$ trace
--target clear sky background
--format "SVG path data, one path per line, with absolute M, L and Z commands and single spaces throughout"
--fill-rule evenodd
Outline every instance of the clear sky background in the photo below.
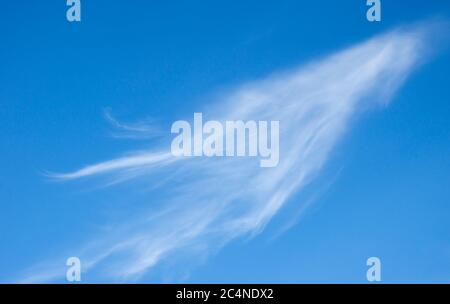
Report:
M 136 185 L 124 184 L 117 187 L 105 187 L 90 180 L 79 182 L 55 182 L 44 176 L 46 171 L 65 172 L 119 155 L 131 149 L 146 149 L 152 141 L 117 140 L 111 137 L 111 126 L 104 118 L 104 109 L 110 109 L 118 119 L 131 122 L 149 118 L 156 120 L 169 135 L 171 119 L 184 116 L 205 105 L 207 94 L 322 57 L 396 27 L 434 18 L 448 19 L 450 12 L 450 1 L 382 1 L 382 23 L 367 22 L 365 1 L 170 1 L 126 1 L 82 0 L 82 23 L 67 23 L 65 0 L 53 1 L 2 1 L 0 8 L 0 282 L 18 281 L 29 273 L 28 269 L 44 260 L 62 256 L 97 233 L 102 225 L 127 213 L 136 195 L 123 202 L 123 191 L 133 191 Z M 450 53 L 444 42 L 437 46 L 436 54 L 413 74 L 399 90 L 388 107 L 359 116 L 333 151 L 326 167 L 307 191 L 321 193 L 293 227 L 280 234 L 280 228 L 290 219 L 282 214 L 272 220 L 263 232 L 252 238 L 239 238 L 198 261 L 195 266 L 183 268 L 183 263 L 169 261 L 153 268 L 137 281 L 144 282 L 366 282 L 366 259 L 374 255 L 382 260 L 382 282 L 450 282 L 450 92 L 449 79 Z M 305 193 L 298 193 L 286 207 L 284 214 L 293 213 L 304 198 Z M 87 272 L 83 277 L 84 282 L 98 281 Z M 52 261 L 61 265 L 65 276 L 65 259 Z

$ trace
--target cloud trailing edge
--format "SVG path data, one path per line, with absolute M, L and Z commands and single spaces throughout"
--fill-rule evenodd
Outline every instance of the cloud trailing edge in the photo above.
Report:
M 323 167 L 333 147 L 343 134 L 354 114 L 375 104 L 386 105 L 392 95 L 426 54 L 425 46 L 429 28 L 425 24 L 409 29 L 398 29 L 343 50 L 325 58 L 281 73 L 277 73 L 262 80 L 244 84 L 232 90 L 204 114 L 208 119 L 259 120 L 280 120 L 280 164 L 273 168 L 260 168 L 256 159 L 245 158 L 174 158 L 170 152 L 170 144 L 150 152 L 140 152 L 88 166 L 72 173 L 51 175 L 58 180 L 71 180 L 97 176 L 113 177 L 115 182 L 142 180 L 161 180 L 149 193 L 148 214 L 144 212 L 134 219 L 124 219 L 121 229 L 107 236 L 94 246 L 86 246 L 81 257 L 85 271 L 97 271 L 103 275 L 120 279 L 136 279 L 165 258 L 172 258 L 181 252 L 206 253 L 237 237 L 259 233 L 294 193 L 301 190 Z M 39 276 L 29 276 L 26 281 L 53 280 L 57 275 L 50 271 Z M 105 261 L 111 261 L 106 268 L 101 266 Z M 157 197 L 159 201 L 155 205 L 153 197 Z M 161 196 L 155 195 L 162 192 L 167 194 Z

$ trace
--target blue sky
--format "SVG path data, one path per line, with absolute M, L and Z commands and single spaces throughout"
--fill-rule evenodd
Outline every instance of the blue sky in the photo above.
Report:
M 163 210 L 173 190 L 170 183 L 161 189 L 149 190 L 150 186 L 170 175 L 170 170 L 111 186 L 102 177 L 65 181 L 50 179 L 45 172 L 75 172 L 82 167 L 118 157 L 132 151 L 147 150 L 158 144 L 154 137 L 135 140 L 114 138 L 114 127 L 104 116 L 108 108 L 117 120 L 127 122 L 152 122 L 165 137 L 170 137 L 170 124 L 176 119 L 192 117 L 193 112 L 211 106 L 223 93 L 273 74 L 321 60 L 400 26 L 409 26 L 432 19 L 448 20 L 450 3 L 443 1 L 382 1 L 382 23 L 369 23 L 365 18 L 365 1 L 256 1 L 173 2 L 162 4 L 140 1 L 129 4 L 123 1 L 85 0 L 82 4 L 82 23 L 70 23 L 65 20 L 66 2 L 6 1 L 0 11 L 1 46 L 0 93 L 0 282 L 15 282 L 31 277 L 44 278 L 50 272 L 50 282 L 64 282 L 66 258 L 91 250 L 100 255 L 104 244 L 126 239 L 141 227 L 126 226 L 148 210 Z M 366 282 L 367 258 L 375 255 L 382 260 L 382 282 L 449 282 L 450 272 L 450 161 L 449 91 L 448 78 L 450 56 L 445 38 L 435 42 L 432 38 L 448 36 L 448 27 L 442 27 L 426 36 L 425 43 L 431 50 L 425 61 L 414 68 L 387 104 L 353 115 L 327 157 L 326 163 L 305 187 L 292 193 L 287 201 L 258 234 L 246 233 L 226 240 L 204 237 L 195 240 L 187 247 L 176 247 L 131 281 L 150 282 Z M 122 269 L 132 253 L 122 252 L 83 273 L 83 282 L 127 281 L 112 269 Z M 384 91 L 382 85 L 369 92 L 374 100 Z M 183 175 L 176 183 L 189 185 L 189 175 Z M 160 223 L 154 220 L 149 233 L 155 233 Z M 312 204 L 303 210 L 304 203 L 313 200 Z M 285 231 L 286 223 L 296 222 Z

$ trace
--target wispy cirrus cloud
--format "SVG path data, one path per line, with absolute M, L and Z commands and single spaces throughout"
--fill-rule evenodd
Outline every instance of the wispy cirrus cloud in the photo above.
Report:
M 423 25 L 408 29 L 399 29 L 374 38 L 308 64 L 275 74 L 264 79 L 239 86 L 217 101 L 215 105 L 206 115 L 212 119 L 267 120 L 280 120 L 280 162 L 276 168 L 260 168 L 256 159 L 242 158 L 175 158 L 170 154 L 170 143 L 156 148 L 152 151 L 133 153 L 85 167 L 71 173 L 51 175 L 58 180 L 71 180 L 97 176 L 113 177 L 117 182 L 147 179 L 160 179 L 160 184 L 149 192 L 148 214 L 142 213 L 134 219 L 127 218 L 121 223 L 115 223 L 121 228 L 107 235 L 93 246 L 86 246 L 81 257 L 89 271 L 95 271 L 122 279 L 134 279 L 145 273 L 164 258 L 175 257 L 179 252 L 192 251 L 205 254 L 235 238 L 260 232 L 294 193 L 302 190 L 317 174 L 325 164 L 333 147 L 348 128 L 352 117 L 359 112 L 375 105 L 386 105 L 394 93 L 426 54 L 428 26 Z M 170 195 L 158 196 L 159 191 L 166 191 Z M 100 265 L 106 261 L 111 261 L 106 268 Z M 156 197 L 159 201 L 158 205 L 151 204 Z
M 111 108 L 105 108 L 103 112 L 105 118 L 116 130 L 110 134 L 115 138 L 132 139 L 147 139 L 157 137 L 162 135 L 162 131 L 156 127 L 156 123 L 148 119 L 143 120 L 138 122 L 128 123 L 122 122 L 118 120 L 113 116 Z

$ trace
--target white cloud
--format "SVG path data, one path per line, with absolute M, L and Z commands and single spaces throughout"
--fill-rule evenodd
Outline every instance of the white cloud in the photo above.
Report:
M 163 135 L 162 134 L 161 130 L 156 127 L 154 122 L 148 119 L 132 123 L 127 123 L 121 122 L 114 117 L 110 108 L 106 108 L 104 111 L 104 118 L 117 130 L 111 134 L 113 138 L 135 139 L 148 139 Z
M 76 179 L 97 175 L 112 175 L 120 181 L 140 178 L 144 179 L 155 174 L 161 177 L 171 176 L 159 186 L 170 190 L 172 196 L 161 198 L 162 209 L 156 216 L 154 207 L 150 206 L 148 216 L 144 214 L 137 219 L 126 219 L 120 232 L 109 234 L 98 245 L 86 247 L 83 260 L 88 261 L 89 269 L 94 271 L 98 264 L 109 259 L 113 261 L 107 268 L 111 275 L 124 279 L 136 277 L 143 274 L 164 258 L 175 256 L 180 251 L 190 249 L 205 252 L 218 248 L 230 240 L 243 235 L 258 233 L 280 209 L 294 192 L 302 189 L 323 167 L 333 147 L 346 130 L 353 115 L 373 105 L 386 105 L 397 88 L 417 65 L 424 53 L 424 41 L 426 37 L 426 27 L 422 26 L 409 30 L 397 30 L 354 46 L 312 63 L 250 83 L 244 84 L 217 101 L 216 106 L 207 114 L 214 119 L 271 120 L 280 120 L 280 161 L 278 166 L 273 168 L 260 168 L 257 160 L 246 158 L 217 158 L 175 159 L 170 153 L 170 144 L 158 151 L 134 154 L 95 164 L 70 173 L 52 176 L 62 180 Z M 153 197 L 158 197 L 159 188 L 155 190 Z

